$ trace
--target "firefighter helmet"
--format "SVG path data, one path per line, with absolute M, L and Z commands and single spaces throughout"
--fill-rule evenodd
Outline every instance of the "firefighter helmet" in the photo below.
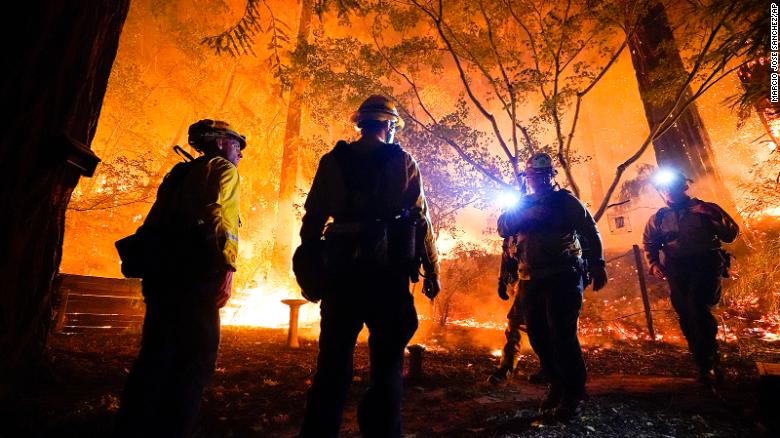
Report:
M 188 130 L 188 144 L 197 150 L 202 151 L 204 144 L 208 141 L 218 137 L 229 136 L 234 138 L 239 141 L 241 151 L 246 147 L 246 137 L 231 128 L 227 122 L 219 120 L 203 119 L 191 125 Z
M 357 125 L 366 120 L 385 121 L 394 121 L 398 130 L 402 129 L 405 124 L 398 111 L 396 106 L 391 100 L 384 96 L 380 95 L 372 95 L 365 100 L 351 117 L 351 121 Z
M 525 164 L 525 174 L 532 173 L 546 173 L 554 175 L 556 173 L 553 164 L 552 158 L 548 153 L 538 152 L 528 158 Z

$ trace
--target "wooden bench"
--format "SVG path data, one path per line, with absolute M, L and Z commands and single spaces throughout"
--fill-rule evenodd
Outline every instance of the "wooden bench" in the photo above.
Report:
M 67 274 L 59 274 L 57 280 L 57 302 L 55 308 L 53 329 L 55 333 L 119 332 L 142 324 L 145 310 L 141 289 L 141 280 L 96 277 Z

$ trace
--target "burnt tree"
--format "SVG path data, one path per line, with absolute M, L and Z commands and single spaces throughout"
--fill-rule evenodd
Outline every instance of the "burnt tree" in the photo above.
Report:
M 663 3 L 654 3 L 639 19 L 634 32 L 629 35 L 628 43 L 647 120 L 651 131 L 663 122 L 668 115 L 677 113 L 674 109 L 676 103 L 674 93 L 663 91 L 681 78 L 688 76 L 673 35 Z M 720 199 L 727 203 L 726 208 L 734 212 L 733 204 L 715 166 L 710 139 L 694 102 L 684 110 L 679 118 L 665 133 L 654 139 L 653 144 L 658 165 L 678 168 L 693 180 L 706 179 L 712 183 L 696 187 L 711 199 Z M 683 93 L 681 101 L 687 101 L 693 95 L 688 84 Z
M 110 72 L 117 51 L 120 33 L 128 12 L 129 0 L 93 0 L 82 2 L 58 1 L 17 3 L 14 18 L 3 27 L 4 57 L 14 63 L 3 69 L 0 81 L 5 116 L 0 141 L 0 203 L 5 208 L 0 218 L 0 277 L 3 283 L 0 311 L 0 398 L 4 399 L 41 365 L 51 317 L 52 288 L 60 263 L 66 210 L 72 191 L 81 175 L 90 175 L 99 160 L 90 150 Z

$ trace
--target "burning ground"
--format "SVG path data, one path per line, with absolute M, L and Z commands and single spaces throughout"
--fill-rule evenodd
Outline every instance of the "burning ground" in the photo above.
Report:
M 545 388 L 526 383 L 522 376 L 538 367 L 535 357 L 527 352 L 520 360 L 520 374 L 506 386 L 495 388 L 484 382 L 499 360 L 488 347 L 474 347 L 473 338 L 501 339 L 500 331 L 451 326 L 444 330 L 431 330 L 424 356 L 424 378 L 406 384 L 404 412 L 405 434 L 416 437 L 486 437 L 641 436 L 645 437 L 686 436 L 734 437 L 758 435 L 762 430 L 758 420 L 756 398 L 758 379 L 754 361 L 780 362 L 780 343 L 745 337 L 723 345 L 727 382 L 719 398 L 699 387 L 694 380 L 696 371 L 681 343 L 622 340 L 608 343 L 586 342 L 585 352 L 589 373 L 589 391 L 591 398 L 581 418 L 568 425 L 547 426 L 539 423 L 535 410 Z M 317 350 L 316 341 L 306 338 L 298 351 L 285 348 L 286 331 L 275 329 L 225 327 L 215 378 L 205 393 L 199 437 L 295 436 L 303 410 L 305 392 L 310 384 Z M 9 408 L 8 420 L 0 436 L 106 436 L 118 406 L 121 389 L 138 348 L 139 332 L 127 332 L 120 335 L 55 335 L 50 342 L 49 375 L 34 389 Z M 355 414 L 356 404 L 368 385 L 367 345 L 360 341 L 355 355 L 355 375 L 343 427 L 344 437 L 358 436 Z

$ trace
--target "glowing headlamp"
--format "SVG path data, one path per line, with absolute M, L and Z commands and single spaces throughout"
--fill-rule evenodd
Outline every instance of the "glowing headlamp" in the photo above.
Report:
M 496 196 L 496 202 L 501 208 L 505 209 L 509 209 L 514 207 L 518 205 L 521 199 L 521 196 L 519 192 L 512 190 L 506 190 L 499 192 Z
M 677 171 L 667 168 L 663 168 L 665 169 L 660 169 L 653 175 L 652 180 L 653 184 L 657 187 L 662 188 L 668 188 L 684 182 L 685 182 L 685 178 Z

